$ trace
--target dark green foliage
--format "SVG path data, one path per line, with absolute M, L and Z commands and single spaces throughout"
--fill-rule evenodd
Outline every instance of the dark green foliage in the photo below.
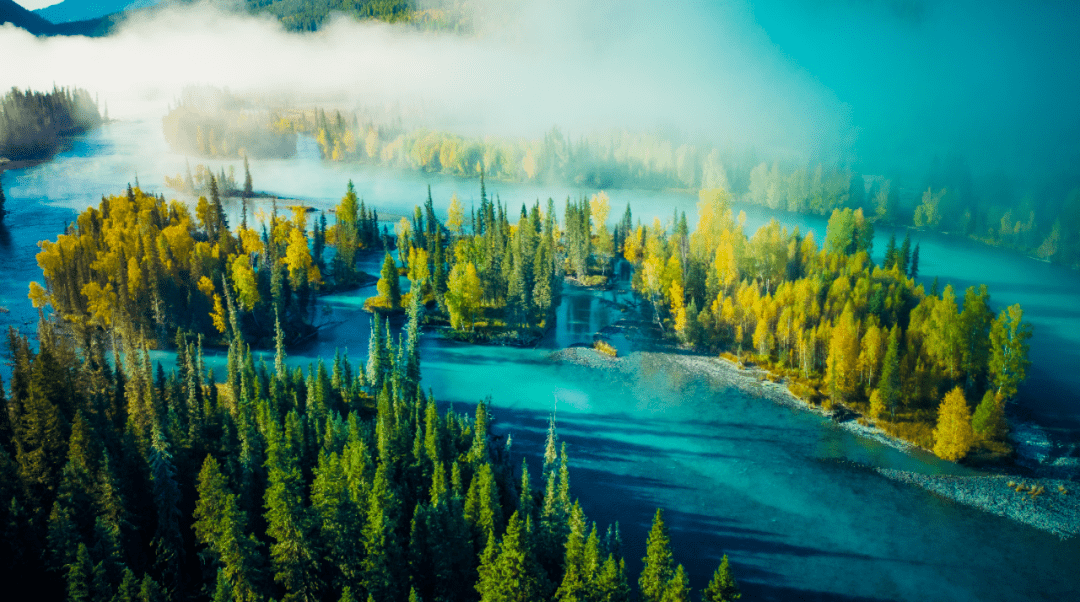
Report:
M 1003 440 L 1007 433 L 1007 426 L 1002 405 L 997 399 L 992 391 L 987 390 L 977 408 L 972 418 L 972 428 L 979 435 L 991 440 Z
M 85 329 L 86 349 L 78 349 L 44 323 L 37 353 L 22 336 L 9 336 L 13 375 L 0 428 L 0 482 L 4 495 L 7 574 L 54 569 L 54 590 L 42 598 L 141 600 L 204 599 L 244 601 L 271 599 L 470 600 L 537 600 L 541 599 L 628 601 L 630 589 L 616 534 L 604 540 L 571 496 L 567 445 L 559 445 L 552 422 L 543 468 L 543 492 L 533 490 L 527 473 L 516 475 L 506 446 L 498 445 L 487 399 L 477 404 L 475 414 L 439 413 L 434 396 L 420 391 L 419 328 L 422 309 L 414 302 L 403 336 L 392 337 L 388 322 L 375 321 L 368 366 L 354 375 L 347 358 L 292 371 L 285 363 L 283 335 L 273 365 L 253 359 L 248 346 L 230 330 L 225 382 L 216 383 L 204 366 L 200 340 L 176 335 L 176 367 L 152 366 L 146 344 L 121 336 L 115 370 L 105 368 L 103 330 Z M 531 217 L 519 222 L 518 234 L 510 237 L 502 208 L 488 203 L 482 213 L 484 235 L 547 247 L 549 238 L 535 232 Z M 670 591 L 682 596 L 679 582 L 669 580 Z
M 22 91 L 13 87 L 0 101 L 0 156 L 13 160 L 47 158 L 58 150 L 63 136 L 79 133 L 95 127 L 101 123 L 97 105 L 85 89 L 54 88 L 51 92 Z M 2 195 L 0 191 L 0 212 L 3 208 Z

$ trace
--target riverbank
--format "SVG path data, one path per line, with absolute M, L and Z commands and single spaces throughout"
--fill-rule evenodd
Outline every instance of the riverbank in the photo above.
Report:
M 1080 491 L 1076 490 L 1074 482 L 1058 479 L 1020 479 L 1003 475 L 973 476 L 934 476 L 877 467 L 876 472 L 896 481 L 917 485 L 937 494 L 955 501 L 1050 532 L 1064 539 L 1080 535 Z M 1042 492 L 1036 495 L 1031 494 L 1033 486 L 1037 492 L 1041 487 Z
M 894 480 L 918 486 L 955 501 L 1067 538 L 1080 535 L 1080 486 L 1066 479 L 1028 478 L 1002 474 L 982 476 L 935 476 L 888 469 L 875 469 L 882 475 Z M 641 370 L 663 370 L 676 375 L 704 377 L 714 386 L 735 388 L 746 394 L 790 407 L 812 412 L 821 416 L 832 418 L 831 414 L 819 407 L 807 403 L 792 393 L 784 382 L 773 382 L 766 377 L 767 371 L 757 368 L 744 368 L 722 358 L 665 351 L 632 351 L 621 357 L 611 357 L 588 347 L 571 347 L 551 353 L 550 360 L 572 363 L 599 370 L 612 370 L 628 374 Z M 838 426 L 855 434 L 905 452 L 911 451 L 914 446 L 908 442 L 891 436 L 878 428 L 861 424 L 855 420 L 837 421 Z M 1044 488 L 1040 494 L 1033 496 L 1030 491 L 1032 485 Z M 1019 492 L 1015 489 L 1021 485 L 1025 487 Z

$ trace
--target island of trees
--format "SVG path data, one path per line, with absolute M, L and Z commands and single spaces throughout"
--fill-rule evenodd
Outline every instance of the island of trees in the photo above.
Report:
M 698 227 L 690 233 L 683 216 L 667 228 L 657 220 L 650 226 L 637 226 L 618 242 L 624 258 L 635 266 L 633 286 L 653 309 L 658 327 L 691 347 L 765 365 L 776 374 L 792 378 L 794 393 L 831 409 L 845 407 L 871 419 L 884 430 L 954 460 L 964 457 L 976 442 L 993 453 L 1006 454 L 1004 408 L 1026 376 L 1028 342 L 1032 332 L 1018 304 L 993 313 L 985 285 L 968 287 L 961 297 L 950 285 L 927 292 L 916 280 L 919 248 L 890 241 L 880 266 L 870 261 L 873 227 L 860 210 L 834 210 L 821 248 L 811 235 L 784 229 L 775 219 L 748 237 L 744 230 L 744 216 L 734 219 L 726 191 L 709 189 L 700 194 Z
M 97 104 L 87 91 L 79 88 L 55 88 L 50 92 L 23 91 L 13 88 L 0 99 L 0 163 L 5 159 L 13 161 L 45 159 L 54 154 L 60 147 L 64 137 L 84 132 L 103 123 Z

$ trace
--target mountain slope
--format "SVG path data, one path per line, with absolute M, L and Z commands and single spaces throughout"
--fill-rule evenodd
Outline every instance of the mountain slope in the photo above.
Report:
M 98 18 L 130 9 L 147 7 L 157 4 L 159 0 L 65 0 L 57 4 L 33 11 L 37 15 L 55 24 L 59 24 Z
M 52 23 L 40 16 L 24 8 L 12 0 L 0 0 L 0 24 L 7 23 L 11 23 L 18 27 L 25 29 L 36 35 L 48 34 L 53 32 L 55 28 Z

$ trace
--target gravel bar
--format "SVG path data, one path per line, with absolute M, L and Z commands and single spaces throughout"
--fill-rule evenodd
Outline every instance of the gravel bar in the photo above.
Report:
M 1080 535 L 1080 487 L 1072 481 L 1061 479 L 1024 479 L 1002 475 L 982 476 L 935 476 L 877 467 L 877 472 L 891 479 L 921 487 L 955 501 L 1047 531 L 1064 539 Z M 785 384 L 765 380 L 765 370 L 742 368 L 725 359 L 706 356 L 638 351 L 614 358 L 587 347 L 572 347 L 551 353 L 550 359 L 601 369 L 633 374 L 642 364 L 664 363 L 665 367 L 708 378 L 714 384 L 736 388 L 748 394 L 781 404 L 828 416 L 823 409 L 808 404 L 790 392 Z M 862 425 L 852 419 L 837 424 L 858 435 L 904 451 L 909 451 L 913 446 L 909 443 L 895 438 L 874 427 Z M 1042 486 L 1045 490 L 1037 497 L 1029 493 L 1030 485 Z M 1027 488 L 1019 492 L 1014 490 L 1020 484 Z

